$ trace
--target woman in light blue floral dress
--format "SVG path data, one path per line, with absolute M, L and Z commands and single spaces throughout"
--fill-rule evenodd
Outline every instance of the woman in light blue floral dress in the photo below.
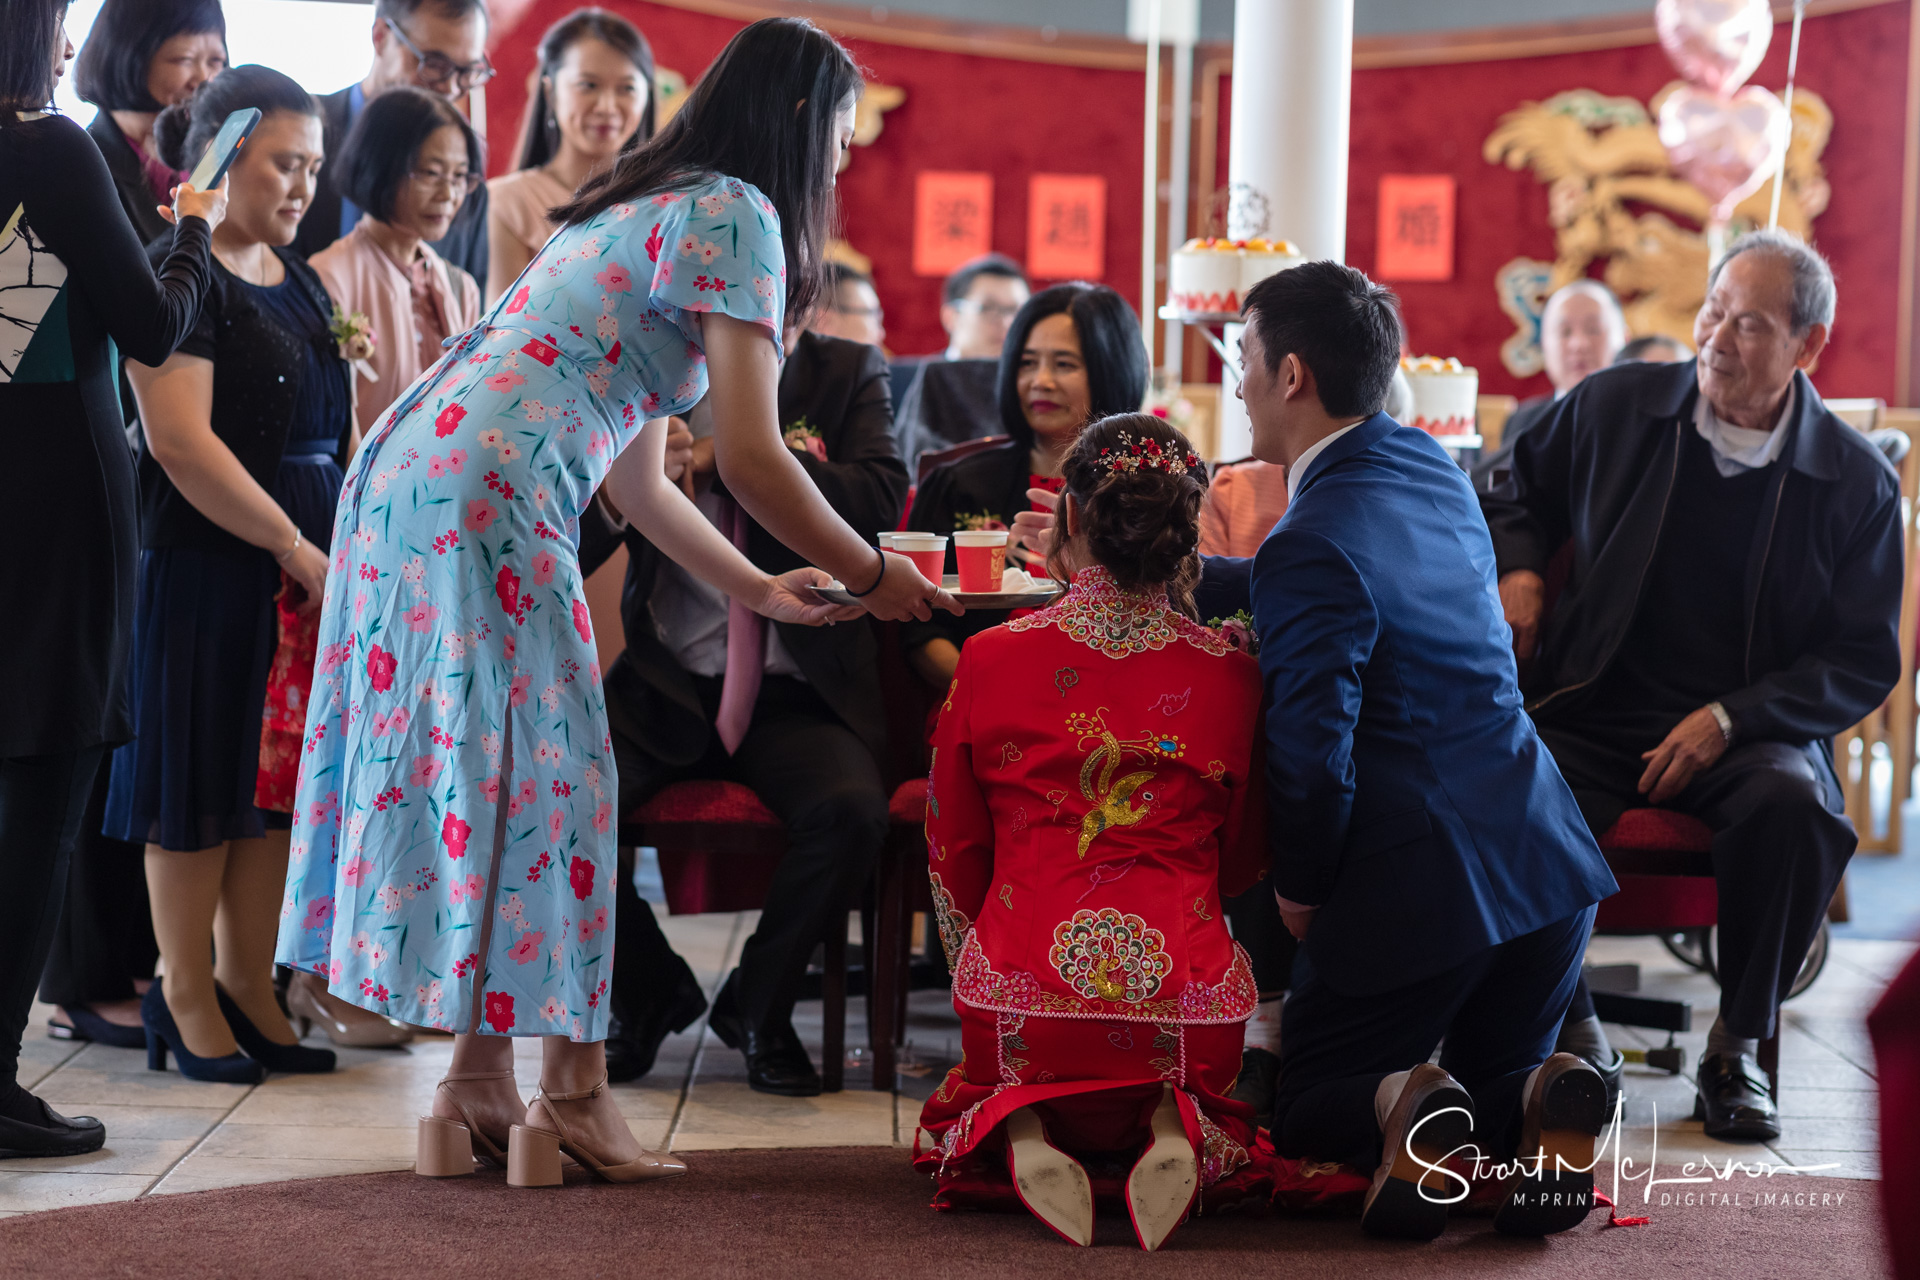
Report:
M 846 583 L 878 617 L 922 616 L 945 599 L 901 558 L 880 554 L 836 518 L 781 442 L 774 406 L 782 323 L 811 305 L 838 158 L 849 140 L 859 76 L 843 48 L 804 20 L 771 18 L 744 29 L 721 54 L 666 130 L 581 191 L 555 235 L 498 303 L 391 407 L 352 462 L 340 500 L 300 777 L 279 961 L 326 977 L 334 995 L 395 1018 L 457 1032 L 453 1066 L 421 1128 L 421 1172 L 468 1172 L 472 1152 L 499 1160 L 511 1126 L 513 1182 L 557 1182 L 561 1149 L 603 1176 L 622 1181 L 683 1171 L 679 1161 L 642 1152 L 602 1087 L 613 935 L 616 781 L 592 631 L 576 555 L 577 518 L 605 480 L 609 502 L 688 568 L 768 616 L 819 623 L 857 610 L 830 611 L 805 590 L 816 569 L 770 579 L 745 561 L 664 476 L 664 420 L 712 392 L 719 468 L 733 495 L 774 534 Z M 511 1036 L 545 1036 L 541 1092 L 523 1108 L 512 1080 Z

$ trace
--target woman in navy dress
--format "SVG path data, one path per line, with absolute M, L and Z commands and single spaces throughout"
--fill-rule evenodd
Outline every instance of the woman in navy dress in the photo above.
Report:
M 288 249 L 322 159 L 319 108 L 311 96 L 281 73 L 255 66 L 231 69 L 161 116 L 157 129 L 167 161 L 186 168 L 233 110 L 259 108 L 263 116 L 229 172 L 231 216 L 214 238 L 214 278 L 199 324 L 175 354 L 157 368 L 129 365 L 144 424 L 142 552 L 133 655 L 134 742 L 115 753 L 107 810 L 108 835 L 145 844 L 148 885 L 164 973 L 142 1002 L 151 1069 L 163 1069 L 170 1046 L 184 1074 L 201 1079 L 257 1081 L 268 1071 L 331 1071 L 333 1053 L 302 1048 L 274 999 L 272 959 L 290 819 L 256 807 L 264 698 L 277 638 L 275 594 L 304 592 L 309 612 L 323 596 L 328 540 L 353 424 L 349 372 L 328 329 L 334 305 L 309 267 Z

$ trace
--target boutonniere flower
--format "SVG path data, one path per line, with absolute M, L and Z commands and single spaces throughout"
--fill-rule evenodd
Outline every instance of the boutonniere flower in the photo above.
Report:
M 828 460 L 822 434 L 809 424 L 803 416 L 787 427 L 783 434 L 783 441 L 788 447 L 810 455 L 822 462 Z
M 1248 611 L 1241 610 L 1223 619 L 1218 617 L 1209 620 L 1207 625 L 1220 633 L 1235 650 L 1257 657 L 1259 650 L 1259 640 Z
M 957 513 L 955 517 L 955 531 L 1002 531 L 1009 528 L 996 513 L 985 511 L 975 513 Z
M 376 375 L 369 361 L 377 348 L 377 334 L 366 314 L 358 312 L 346 312 L 336 304 L 329 322 L 329 333 L 336 340 L 339 357 L 350 364 L 364 378 L 372 382 Z

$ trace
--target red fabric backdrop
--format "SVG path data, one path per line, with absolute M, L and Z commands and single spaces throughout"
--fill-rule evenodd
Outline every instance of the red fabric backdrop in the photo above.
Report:
M 1098 173 L 1108 180 L 1105 280 L 1133 301 L 1138 296 L 1141 74 L 1016 61 L 850 40 L 870 79 L 907 90 L 874 146 L 859 148 L 840 182 L 848 240 L 871 259 L 887 313 L 888 346 L 904 354 L 936 350 L 945 343 L 937 318 L 938 282 L 911 272 L 912 176 L 921 169 L 980 170 L 995 176 L 993 246 L 1019 260 L 1026 257 L 1027 180 L 1034 173 Z M 1499 345 L 1514 329 L 1493 293 L 1493 272 L 1516 255 L 1553 259 L 1546 189 L 1529 171 L 1514 172 L 1481 159 L 1481 146 L 1502 112 L 1577 86 L 1645 101 L 1675 74 L 1657 45 L 1481 63 L 1356 71 L 1353 92 L 1348 261 L 1372 268 L 1378 179 L 1382 173 L 1450 173 L 1458 182 L 1456 270 L 1451 282 L 1399 284 L 1414 350 L 1459 357 L 1479 368 L 1484 391 L 1526 394 L 1546 389 L 1544 378 L 1516 380 L 1500 365 Z M 1835 264 L 1841 300 L 1834 345 L 1821 364 L 1817 383 L 1827 396 L 1893 396 L 1909 6 L 1889 3 L 1806 20 L 1799 82 L 1822 95 L 1834 113 L 1833 136 L 1823 158 L 1834 195 L 1815 227 L 1816 242 Z M 489 91 L 494 172 L 509 162 L 539 33 L 575 6 L 572 0 L 533 0 L 498 31 L 494 58 L 502 73 Z M 660 63 L 694 79 L 741 23 L 637 0 L 607 0 L 646 32 Z M 1778 91 L 1784 84 L 1788 30 L 1783 24 L 1754 82 Z M 1219 182 L 1224 184 L 1230 86 L 1223 82 Z

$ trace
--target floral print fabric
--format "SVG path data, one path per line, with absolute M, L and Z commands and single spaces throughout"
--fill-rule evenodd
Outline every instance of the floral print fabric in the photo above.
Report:
M 784 253 L 776 211 L 758 189 L 722 175 L 698 185 L 625 202 L 555 234 L 490 314 L 464 336 L 388 410 L 352 463 L 340 498 L 299 775 L 278 961 L 325 976 L 336 996 L 407 1022 L 458 1031 L 603 1039 L 612 955 L 617 793 L 601 683 L 576 550 L 577 520 L 614 459 L 649 418 L 687 411 L 707 390 L 698 313 L 720 313 L 765 325 L 777 346 L 785 296 Z

